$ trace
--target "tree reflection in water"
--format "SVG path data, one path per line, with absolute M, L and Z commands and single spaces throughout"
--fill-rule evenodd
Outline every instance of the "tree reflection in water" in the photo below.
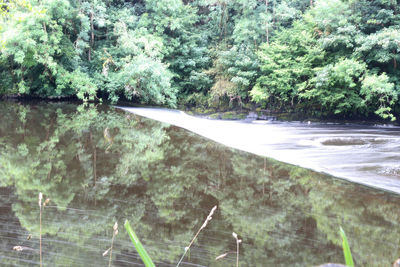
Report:
M 115 221 L 129 220 L 157 266 L 168 266 L 178 261 L 185 247 L 199 227 L 213 205 L 219 207 L 212 221 L 203 231 L 185 261 L 203 266 L 235 266 L 236 254 L 230 253 L 223 260 L 215 261 L 215 257 L 227 251 L 235 251 L 236 245 L 231 235 L 234 230 L 243 239 L 239 264 L 243 266 L 309 266 L 329 262 L 343 262 L 339 226 L 344 228 L 348 236 L 356 264 L 360 266 L 389 266 L 399 255 L 399 211 L 398 196 L 363 187 L 297 167 L 232 149 L 208 140 L 185 130 L 122 112 L 106 106 L 82 106 L 65 103 L 34 103 L 26 104 L 1 102 L 0 109 L 3 118 L 0 125 L 0 180 L 1 190 L 0 257 L 2 265 L 34 265 L 39 261 L 38 248 L 39 228 L 37 194 L 41 192 L 53 200 L 43 213 L 43 262 L 49 266 L 107 266 L 109 260 L 100 255 L 110 246 L 113 225 Z M 140 261 L 125 232 L 121 230 L 114 243 L 113 266 L 127 266 Z M 34 249 L 20 252 L 11 251 L 17 244 Z M 30 240 L 26 238 L 30 233 L 34 236 Z

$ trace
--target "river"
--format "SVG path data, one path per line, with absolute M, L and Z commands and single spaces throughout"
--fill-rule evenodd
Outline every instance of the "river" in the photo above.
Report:
M 399 257 L 400 215 L 400 195 L 364 186 L 270 158 L 275 156 L 272 150 L 268 157 L 246 152 L 239 146 L 246 142 L 255 148 L 265 134 L 264 148 L 272 147 L 275 140 L 296 140 L 298 147 L 310 147 L 302 153 L 310 158 L 312 147 L 309 139 L 295 138 L 294 133 L 309 130 L 321 139 L 323 126 L 296 123 L 252 122 L 232 122 L 210 121 L 191 117 L 176 111 L 157 111 L 159 116 L 180 120 L 182 116 L 204 131 L 203 136 L 174 125 L 179 122 L 161 122 L 105 105 L 78 105 L 74 103 L 12 102 L 2 101 L 0 108 L 0 266 L 38 266 L 40 259 L 40 228 L 42 233 L 42 255 L 44 266 L 109 266 L 109 255 L 101 256 L 111 245 L 114 223 L 119 222 L 119 233 L 114 239 L 111 266 L 144 266 L 123 227 L 124 220 L 128 219 L 156 266 L 176 266 L 186 247 L 201 226 L 213 206 L 218 206 L 215 214 L 199 236 L 180 266 L 236 266 L 236 244 L 231 232 L 236 232 L 243 241 L 240 245 L 239 258 L 240 266 L 313 266 L 328 262 L 344 263 L 339 227 L 344 227 L 357 266 L 388 266 Z M 361 128 L 349 130 L 367 134 L 374 131 L 395 144 L 396 129 L 373 127 L 367 130 Z M 240 150 L 225 145 L 237 138 L 237 124 L 250 127 L 235 144 Z M 38 198 L 39 192 L 51 200 L 43 209 L 40 226 Z M 223 139 L 214 142 L 208 134 L 216 135 L 220 128 Z M 347 126 L 335 126 L 344 137 Z M 314 149 L 330 148 L 327 142 Z M 217 255 L 226 254 L 225 258 L 216 261 Z M 280 142 L 289 151 L 291 145 Z
M 295 122 L 288 122 L 261 120 L 242 120 L 238 121 L 220 120 L 212 120 L 188 115 L 180 111 L 166 109 L 144 108 L 126 108 L 122 109 L 142 116 L 164 122 L 184 128 L 220 143 L 231 147 L 263 156 L 274 158 L 281 161 L 322 172 L 354 182 L 400 194 L 400 127 L 379 125 L 373 126 L 354 124 Z

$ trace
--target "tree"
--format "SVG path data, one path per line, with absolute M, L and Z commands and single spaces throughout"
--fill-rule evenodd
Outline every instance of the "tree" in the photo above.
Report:
M 359 113 L 364 107 L 363 101 L 359 93 L 360 91 L 361 82 L 366 70 L 366 65 L 355 60 L 348 59 L 344 59 L 335 64 L 329 65 L 316 71 L 316 75 L 312 80 L 313 84 L 313 88 L 300 93 L 300 97 L 309 100 L 313 103 L 318 104 L 322 113 L 326 115 L 331 114 L 347 116 Z
M 398 98 L 398 94 L 395 90 L 394 84 L 389 81 L 389 77 L 384 73 L 383 73 L 379 75 L 374 74 L 366 76 L 362 82 L 360 94 L 364 96 L 366 105 L 367 104 L 374 107 L 376 114 L 385 119 L 389 118 L 391 121 L 395 121 L 396 117 L 394 116 L 391 107 L 397 102 Z
M 299 99 L 298 95 L 309 87 L 310 81 L 314 75 L 314 68 L 318 66 L 324 57 L 324 52 L 316 45 L 316 41 L 309 31 L 307 27 L 297 21 L 292 29 L 284 30 L 271 44 L 262 46 L 258 55 L 261 62 L 261 67 L 262 75 L 258 78 L 256 83 L 251 92 L 252 99 L 255 101 L 271 108 L 281 108 L 288 105 L 293 107 Z
M 67 65 L 73 66 L 72 59 L 74 55 L 73 44 L 64 33 L 72 30 L 68 22 L 74 18 L 72 8 L 68 1 L 60 0 L 56 1 L 46 1 L 36 5 L 29 3 L 22 5 L 11 5 L 7 15 L 2 17 L 1 36 L 2 41 L 1 54 L 2 62 L 6 65 L 1 68 L 8 70 L 9 75 L 3 77 L 7 85 L 12 86 L 9 90 L 13 92 L 43 96 L 77 95 L 82 99 L 94 99 L 97 90 L 87 73 L 78 68 L 74 70 Z M 89 85 L 83 87 L 82 82 Z M 61 62 L 68 62 L 66 65 Z

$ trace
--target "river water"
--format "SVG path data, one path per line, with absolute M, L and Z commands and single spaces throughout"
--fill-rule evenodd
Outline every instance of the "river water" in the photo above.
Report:
M 231 121 L 227 120 L 213 120 L 191 116 L 179 111 L 164 109 L 142 108 L 121 108 L 130 112 L 153 119 L 172 124 L 189 130 L 228 146 L 263 156 L 271 157 L 281 161 L 333 175 L 354 182 L 394 192 L 400 194 L 400 127 L 388 126 L 371 126 L 352 124 L 268 121 L 256 120 Z
M 82 106 L 71 103 L 36 103 L 0 102 L 0 266 L 37 266 L 39 262 L 39 239 L 40 233 L 38 193 L 51 200 L 42 211 L 42 250 L 44 266 L 109 266 L 109 255 L 101 256 L 111 245 L 114 222 L 119 222 L 119 232 L 114 241 L 111 262 L 113 266 L 143 266 L 122 225 L 127 218 L 157 266 L 174 266 L 214 205 L 218 207 L 212 219 L 199 235 L 188 255 L 180 266 L 236 266 L 236 244 L 231 232 L 236 232 L 242 240 L 239 256 L 240 266 L 312 266 L 328 262 L 344 263 L 339 232 L 340 225 L 346 231 L 357 266 L 388 266 L 399 257 L 400 215 L 399 195 L 338 179 L 331 176 L 265 157 L 232 148 L 221 143 L 232 141 L 238 130 L 233 125 L 223 139 L 216 142 L 180 127 L 174 126 L 175 122 L 164 123 L 108 106 Z M 263 125 L 254 122 L 243 124 L 250 127 L 240 144 L 248 142 L 250 147 L 257 147 L 256 135 L 268 134 L 263 148 L 273 147 L 272 135 L 278 140 L 296 140 L 298 147 L 335 147 L 336 138 L 323 139 L 321 127 L 296 123 L 279 124 L 267 122 Z M 396 145 L 396 129 L 336 126 L 344 137 L 348 131 L 384 136 L 386 143 L 393 141 L 391 147 Z M 294 138 L 295 127 L 298 135 L 308 129 L 321 139 Z M 204 133 L 216 134 L 217 124 L 235 125 L 234 122 L 215 122 L 215 126 L 208 125 Z M 202 121 L 178 112 L 162 111 L 171 118 L 173 113 L 193 119 L 200 130 Z M 383 142 L 371 141 L 371 145 L 359 144 L 367 149 L 375 145 L 383 149 Z M 385 178 L 396 180 L 396 176 L 384 173 Z M 216 256 L 228 253 L 224 259 L 215 260 Z M 23 247 L 22 251 L 13 250 L 15 246 Z M 311 152 L 302 153 L 311 159 Z M 273 128 L 261 128 L 270 124 Z M 320 145 L 308 144 L 319 141 Z M 270 131 L 280 128 L 275 134 Z

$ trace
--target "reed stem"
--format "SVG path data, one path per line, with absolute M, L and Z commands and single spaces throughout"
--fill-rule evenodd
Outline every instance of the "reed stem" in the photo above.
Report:
M 237 241 L 236 245 L 237 243 L 237 253 L 236 262 L 236 266 L 239 267 L 239 244 Z
M 197 232 L 193 239 L 191 240 L 190 244 L 186 247 L 185 248 L 184 254 L 183 254 L 178 263 L 176 266 L 177 267 L 178 267 L 184 258 L 187 252 L 190 248 L 201 231 L 203 229 L 207 226 L 208 222 L 212 219 L 212 216 L 214 212 L 217 208 L 217 206 L 214 206 L 207 217 L 203 224 Z
M 239 267 L 239 246 L 242 241 L 242 240 L 238 238 L 238 235 L 234 232 L 233 231 L 232 235 L 236 240 L 237 249 L 236 252 L 237 256 L 236 257 L 236 267 Z
M 39 247 L 40 263 L 40 267 L 42 267 L 42 200 L 43 196 L 41 192 L 39 194 L 39 202 L 38 202 L 40 210 L 39 219 L 39 228 L 40 226 L 39 233 Z
M 112 259 L 113 244 L 114 242 L 115 237 L 118 233 L 118 224 L 116 221 L 113 227 L 113 233 L 111 245 L 110 252 L 109 263 L 109 267 L 111 267 Z

